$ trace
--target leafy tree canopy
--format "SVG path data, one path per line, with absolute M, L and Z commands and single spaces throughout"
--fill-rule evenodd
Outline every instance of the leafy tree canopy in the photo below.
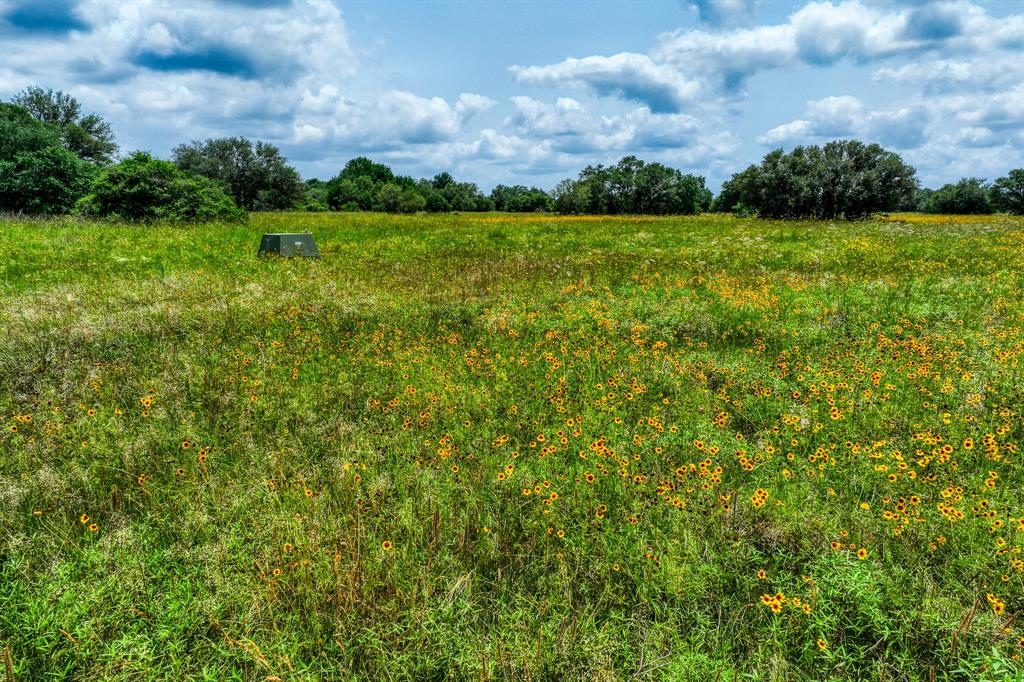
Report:
M 1024 215 L 1024 167 L 1010 170 L 1007 175 L 995 180 L 990 190 L 991 202 L 996 209 L 1017 215 Z
M 78 157 L 63 146 L 58 128 L 38 120 L 25 108 L 9 103 L 0 103 L 0 211 L 5 211 L 34 214 L 55 214 L 67 212 L 88 189 L 96 170 L 95 165 Z
M 827 143 L 824 147 L 812 146 L 798 146 L 788 154 L 779 149 L 768 153 L 759 164 L 753 165 L 732 177 L 723 189 L 726 196 L 721 203 L 722 208 L 744 207 L 756 211 L 761 217 L 777 219 L 790 218 L 857 219 L 878 211 L 894 210 L 913 197 L 918 185 L 915 170 L 897 154 L 886 150 L 876 144 L 865 144 L 856 140 L 841 140 Z
M 258 211 L 291 209 L 302 204 L 305 198 L 305 191 L 298 172 L 290 166 L 276 146 L 260 141 L 253 144 L 249 139 L 237 138 L 208 139 L 204 142 L 195 141 L 180 145 L 173 150 L 173 160 L 182 169 L 223 183 L 239 206 L 247 210 Z
M 924 200 L 921 208 L 924 212 L 944 214 L 988 214 L 993 212 L 988 189 L 983 178 L 963 178 L 955 184 L 948 184 L 929 194 Z
M 0 105 L 0 160 L 12 160 L 21 152 L 35 152 L 51 146 L 61 146 L 60 134 L 54 127 L 37 120 L 25 108 L 3 101 Z
M 567 180 L 558 185 L 554 193 L 555 209 L 562 213 L 617 214 L 694 214 L 711 208 L 712 195 L 705 185 L 705 178 L 682 172 L 659 163 L 646 163 L 634 156 L 627 156 L 614 166 L 586 166 L 575 181 Z
M 358 157 L 349 161 L 340 173 L 338 177 L 342 179 L 347 179 L 354 180 L 361 177 L 367 177 L 374 183 L 382 183 L 389 182 L 394 179 L 394 175 L 391 169 L 387 165 L 374 162 L 365 157 Z
M 183 222 L 231 221 L 244 220 L 246 215 L 217 183 L 205 177 L 188 173 L 173 163 L 157 159 L 144 152 L 136 152 L 119 163 L 103 169 L 93 185 L 92 191 L 78 202 L 77 211 L 84 215 L 122 221 L 160 221 Z
M 495 206 L 495 210 L 513 212 L 539 212 L 550 211 L 554 209 L 554 203 L 550 196 L 547 192 L 535 187 L 497 185 L 491 192 L 490 197 Z
M 81 104 L 71 95 L 58 90 L 30 86 L 12 98 L 12 103 L 24 109 L 36 120 L 54 127 L 57 130 L 64 147 L 81 158 L 99 164 L 106 164 L 112 161 L 118 150 L 110 124 L 95 114 L 82 115 Z
M 389 167 L 364 157 L 358 157 L 348 162 L 339 174 L 326 183 L 326 203 L 332 210 L 350 210 L 400 212 L 404 213 L 425 210 L 434 212 L 447 211 L 485 211 L 494 209 L 494 202 L 480 192 L 475 183 L 458 183 L 450 173 L 442 172 L 430 179 L 416 180 L 409 176 L 395 175 Z

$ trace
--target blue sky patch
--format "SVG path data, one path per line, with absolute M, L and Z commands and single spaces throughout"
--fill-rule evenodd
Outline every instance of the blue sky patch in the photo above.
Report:
M 30 33 L 53 34 L 63 34 L 74 30 L 83 31 L 90 27 L 76 15 L 74 3 L 60 0 L 30 0 L 16 3 L 2 16 L 4 22 L 14 29 Z

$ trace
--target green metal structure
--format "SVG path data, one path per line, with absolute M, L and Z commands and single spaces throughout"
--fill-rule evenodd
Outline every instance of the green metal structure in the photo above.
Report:
M 259 250 L 258 255 L 278 255 L 284 257 L 295 257 L 316 258 L 320 257 L 314 238 L 310 233 L 269 233 L 263 235 Z

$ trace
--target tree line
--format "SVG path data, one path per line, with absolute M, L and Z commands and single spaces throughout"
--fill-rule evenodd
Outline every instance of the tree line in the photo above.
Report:
M 237 137 L 195 141 L 175 146 L 169 161 L 139 151 L 120 158 L 110 125 L 96 114 L 83 114 L 81 104 L 67 93 L 32 86 L 0 105 L 0 212 L 49 215 L 73 213 L 91 217 L 131 221 L 243 220 L 247 211 L 301 210 L 314 211 L 379 211 L 398 213 L 461 211 L 554 212 L 565 214 L 694 214 L 711 210 L 771 218 L 859 219 L 883 211 L 917 211 L 939 213 L 1024 213 L 1024 169 L 1014 169 L 990 184 L 980 178 L 966 178 L 935 190 L 921 188 L 914 168 L 894 152 L 855 140 L 832 141 L 822 146 L 799 146 L 787 153 L 779 148 L 729 179 L 715 198 L 702 177 L 628 155 L 613 166 L 589 165 L 576 177 L 560 181 L 550 193 L 536 187 L 498 185 L 487 195 L 473 182 L 460 182 L 446 171 L 424 179 L 395 174 L 390 167 L 362 156 L 351 160 L 331 180 L 303 179 L 274 144 Z
M 989 214 L 1000 212 L 1020 214 L 1024 213 L 1024 169 L 1012 169 L 1007 175 L 989 183 L 983 178 L 972 177 L 960 179 L 957 183 L 947 184 L 936 190 L 924 188 L 917 189 L 911 198 L 900 206 L 900 210 L 945 214 Z

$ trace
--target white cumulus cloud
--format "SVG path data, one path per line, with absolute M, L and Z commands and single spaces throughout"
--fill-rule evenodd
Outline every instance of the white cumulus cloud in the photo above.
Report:
M 569 58 L 559 63 L 544 66 L 510 67 L 518 81 L 526 84 L 550 86 L 585 86 L 599 94 L 618 97 L 643 103 L 656 112 L 678 112 L 695 99 L 701 90 L 697 81 L 684 78 L 676 69 L 655 63 L 646 55 L 634 53 L 621 53 L 611 56 L 591 56 L 580 59 Z

